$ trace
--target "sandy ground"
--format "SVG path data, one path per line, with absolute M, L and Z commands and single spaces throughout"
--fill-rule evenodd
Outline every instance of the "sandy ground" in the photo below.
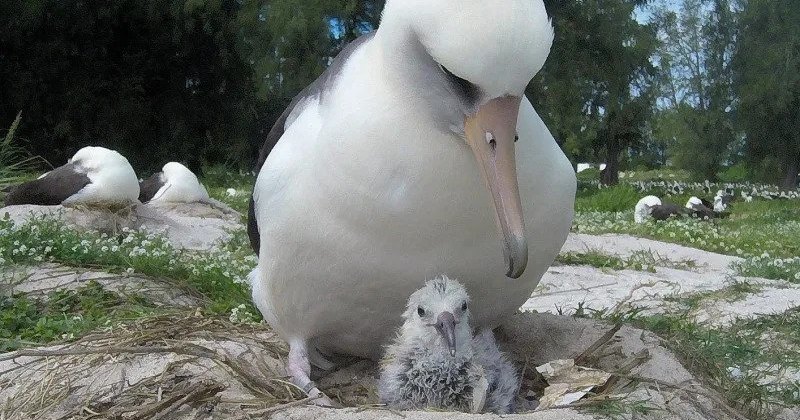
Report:
M 746 282 L 759 288 L 757 293 L 730 299 L 722 293 L 717 299 L 711 294 L 695 313 L 697 321 L 723 325 L 729 323 L 738 318 L 749 318 L 767 314 L 778 314 L 800 305 L 800 286 L 785 281 L 737 276 L 731 267 L 739 258 L 627 235 L 601 235 L 571 234 L 562 250 L 574 252 L 593 250 L 609 255 L 627 257 L 637 251 L 647 251 L 673 262 L 678 262 L 689 259 L 695 261 L 697 266 L 691 270 L 657 267 L 654 273 L 630 270 L 606 270 L 585 266 L 555 266 L 550 268 L 529 301 L 523 305 L 522 310 L 571 314 L 579 308 L 597 310 L 615 310 L 622 311 L 635 307 L 646 308 L 649 313 L 665 312 L 673 309 L 675 304 L 667 299 L 699 293 L 723 291 L 735 282 Z

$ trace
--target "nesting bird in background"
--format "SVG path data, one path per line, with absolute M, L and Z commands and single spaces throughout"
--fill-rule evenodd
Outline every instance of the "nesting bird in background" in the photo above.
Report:
M 139 200 L 143 203 L 154 201 L 180 203 L 203 202 L 208 201 L 209 197 L 206 189 L 199 181 L 197 177 L 193 172 L 183 165 L 177 162 L 169 162 L 162 167 L 162 171 L 154 174 L 150 177 L 140 183 L 140 191 Z
M 135 172 L 126 158 L 116 151 L 101 147 L 88 146 L 81 149 L 65 164 L 41 176 L 35 180 L 23 183 L 10 188 L 5 199 L 5 205 L 80 205 L 103 206 L 129 205 L 135 203 L 139 195 L 139 186 Z
M 474 337 L 470 325 L 469 296 L 461 282 L 442 276 L 428 282 L 410 296 L 403 317 L 405 321 L 395 339 L 387 348 L 382 362 L 378 390 L 381 402 L 395 409 L 418 409 L 431 408 L 475 412 L 490 412 L 505 414 L 512 412 L 514 399 L 519 387 L 519 378 L 513 366 L 498 349 L 492 332 L 488 330 Z

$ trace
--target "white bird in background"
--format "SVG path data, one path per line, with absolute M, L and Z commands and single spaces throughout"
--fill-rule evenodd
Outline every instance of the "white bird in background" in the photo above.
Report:
M 382 362 L 378 390 L 381 402 L 392 408 L 408 410 L 431 408 L 478 412 L 484 411 L 505 414 L 512 412 L 515 398 L 519 387 L 519 378 L 513 366 L 499 350 L 491 331 L 486 331 L 474 338 L 469 324 L 470 316 L 470 299 L 462 284 L 446 276 L 442 276 L 428 282 L 410 296 L 403 316 L 405 320 L 395 340 L 388 346 Z
M 85 205 L 105 207 L 123 205 L 130 205 L 136 202 L 139 194 L 139 186 L 136 174 L 126 158 L 116 151 L 101 147 L 88 146 L 81 149 L 65 164 L 39 177 L 38 179 L 20 184 L 11 188 L 5 198 L 5 205 L 21 205 L 25 204 L 40 205 Z
M 638 201 L 635 207 L 634 212 L 634 217 L 635 223 L 641 224 L 646 222 L 651 215 L 654 207 L 662 205 L 662 201 L 658 197 L 651 195 L 644 197 Z
M 154 174 L 150 177 L 140 183 L 141 192 L 138 199 L 143 203 L 152 202 L 186 203 L 199 202 L 206 202 L 210 199 L 207 191 L 193 172 L 183 165 L 177 162 L 169 162 L 162 167 L 162 171 Z
M 271 130 L 261 150 L 259 170 L 249 214 L 248 232 L 260 262 L 250 276 L 255 303 L 274 330 L 290 344 L 287 370 L 294 382 L 313 396 L 322 395 L 310 379 L 311 363 L 324 369 L 333 367 L 324 355 L 337 353 L 376 358 L 398 325 L 407 297 L 418 288 L 419 281 L 446 272 L 459 278 L 476 301 L 472 308 L 474 324 L 480 331 L 494 327 L 525 303 L 564 243 L 572 222 L 576 180 L 573 168 L 524 94 L 525 88 L 544 63 L 553 40 L 553 29 L 541 0 L 468 1 L 456 0 L 387 0 L 379 30 L 352 42 L 320 77 L 295 98 Z

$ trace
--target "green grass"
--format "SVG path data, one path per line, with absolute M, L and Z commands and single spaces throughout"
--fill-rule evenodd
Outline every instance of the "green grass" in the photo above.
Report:
M 635 205 L 642 196 L 642 194 L 632 187 L 627 185 L 621 185 L 616 187 L 599 189 L 592 186 L 582 186 L 577 192 L 575 208 L 576 212 L 596 211 L 613 212 L 622 212 L 632 210 Z
M 37 160 L 26 153 L 23 149 L 19 147 L 15 141 L 15 134 L 21 120 L 21 111 L 20 111 L 5 134 L 0 140 L 0 188 L 20 181 L 29 178 L 28 174 L 31 170 Z
M 763 290 L 763 286 L 750 283 L 746 281 L 738 280 L 734 280 L 731 285 L 722 289 L 701 292 L 685 295 L 665 296 L 664 301 L 679 303 L 683 309 L 690 311 L 700 308 L 703 302 L 715 300 L 722 300 L 728 302 L 734 302 L 743 299 L 748 296 L 759 292 Z
M 245 285 L 247 273 L 254 267 L 256 261 L 243 230 L 235 232 L 229 242 L 218 248 L 207 252 L 198 252 L 175 249 L 163 235 L 150 234 L 125 229 L 117 236 L 73 230 L 65 226 L 56 218 L 39 216 L 18 227 L 9 219 L 0 220 L 0 271 L 5 266 L 54 262 L 76 267 L 96 268 L 112 272 L 138 273 L 153 277 L 170 279 L 177 285 L 191 288 L 209 299 L 209 310 L 218 313 L 227 313 L 242 304 L 246 304 L 248 312 L 259 313 L 251 306 L 249 288 Z
M 632 207 L 625 211 L 616 212 L 595 210 L 577 211 L 572 231 L 590 234 L 603 234 L 607 233 L 626 234 L 679 244 L 719 253 L 746 258 L 746 263 L 736 267 L 742 274 L 796 282 L 800 282 L 800 235 L 800 206 L 797 200 L 780 201 L 755 201 L 750 203 L 736 202 L 729 218 L 710 221 L 703 221 L 690 218 L 664 221 L 652 221 L 637 225 L 633 220 Z M 584 198 L 584 204 L 588 203 L 591 198 Z
M 656 272 L 658 267 L 664 267 L 687 270 L 695 270 L 697 267 L 696 261 L 687 259 L 679 261 L 674 261 L 656 254 L 650 250 L 641 250 L 634 252 L 629 256 L 624 258 L 616 255 L 609 255 L 597 249 L 591 249 L 581 252 L 562 252 L 557 256 L 555 261 L 560 264 L 567 265 L 586 265 L 602 269 L 619 270 L 627 269 L 641 271 Z
M 754 419 L 771 419 L 775 408 L 800 405 L 800 382 L 774 382 L 776 371 L 782 368 L 800 369 L 800 307 L 781 314 L 734 321 L 733 325 L 719 326 L 697 323 L 689 313 L 707 298 L 731 298 L 757 290 L 754 286 L 742 282 L 720 291 L 673 299 L 684 304 L 682 310 L 673 313 L 653 315 L 643 315 L 642 309 L 634 308 L 622 313 L 611 313 L 607 311 L 586 311 L 579 307 L 576 316 L 605 320 L 612 323 L 624 322 L 645 330 L 652 331 L 663 339 L 663 343 L 678 356 L 684 366 L 706 383 L 717 389 L 730 405 Z
M 579 305 L 576 315 L 632 324 L 640 328 L 653 331 L 664 339 L 664 343 L 679 356 L 686 367 L 719 390 L 732 406 L 739 408 L 750 418 L 770 419 L 776 407 L 800 405 L 800 382 L 771 383 L 778 369 L 800 369 L 800 308 L 781 314 L 734 321 L 732 325 L 716 326 L 696 322 L 692 313 L 710 301 L 735 301 L 760 291 L 762 287 L 739 279 L 723 289 L 687 295 L 676 296 L 666 299 L 677 304 L 670 314 L 646 315 L 644 311 L 635 308 L 623 313 L 613 313 L 609 310 L 588 310 Z M 590 184 L 581 184 L 576 201 L 576 215 L 572 231 L 590 234 L 628 234 L 744 258 L 732 267 L 740 275 L 800 282 L 800 203 L 796 200 L 777 201 L 757 200 L 749 203 L 738 201 L 732 206 L 730 218 L 710 221 L 686 219 L 634 224 L 633 208 L 638 199 L 647 194 L 636 191 L 629 185 L 601 189 Z M 642 267 L 661 266 L 666 262 L 653 255 L 639 255 L 638 259 L 604 255 L 599 249 L 583 253 L 569 253 L 558 257 L 557 261 L 570 264 L 583 264 L 612 269 L 627 268 L 638 262 Z M 686 191 L 683 196 L 666 197 L 668 201 L 680 204 L 697 191 Z M 677 268 L 691 269 L 694 265 L 692 261 L 677 262 Z M 663 196 L 662 192 L 654 191 L 655 195 Z
M 230 206 L 241 213 L 246 217 L 250 198 L 255 180 L 254 176 L 248 173 L 244 173 L 221 166 L 216 166 L 204 169 L 204 176 L 201 181 L 206 187 L 211 197 L 223 202 Z M 228 194 L 228 189 L 234 189 L 236 194 L 232 196 Z
M 22 347 L 54 341 L 72 340 L 92 330 L 111 322 L 137 318 L 155 313 L 158 309 L 141 296 L 128 296 L 124 297 L 106 290 L 98 282 L 92 281 L 75 290 L 58 290 L 50 293 L 47 298 L 34 299 L 23 295 L 0 297 L 0 352 L 12 351 Z

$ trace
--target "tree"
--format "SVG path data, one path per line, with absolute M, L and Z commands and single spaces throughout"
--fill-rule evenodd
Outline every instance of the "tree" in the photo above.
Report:
M 659 81 L 659 94 L 663 112 L 658 115 L 672 120 L 660 124 L 663 129 L 670 127 L 674 131 L 661 133 L 672 146 L 670 152 L 674 165 L 690 171 L 700 178 L 715 180 L 720 167 L 726 163 L 732 163 L 729 147 L 736 138 L 732 112 L 735 99 L 731 63 L 736 40 L 735 15 L 728 0 L 683 0 L 678 14 L 663 3 L 654 10 L 654 21 L 658 24 L 660 41 L 657 56 L 661 70 Z
M 770 172 L 770 178 L 781 183 L 782 187 L 792 189 L 797 188 L 800 165 L 800 95 L 800 9 L 793 0 L 746 0 L 741 3 L 743 7 L 740 25 L 741 34 L 735 58 L 736 89 L 740 98 L 737 115 L 746 137 L 746 152 L 751 168 L 761 167 Z
M 547 63 L 527 91 L 532 100 L 543 112 L 543 117 L 566 152 L 574 159 L 604 158 L 607 164 L 600 181 L 608 184 L 617 183 L 621 155 L 647 138 L 646 122 L 652 107 L 652 81 L 655 70 L 649 60 L 655 47 L 655 32 L 650 26 L 641 24 L 634 18 L 634 10 L 646 2 L 633 0 L 617 0 L 611 1 L 589 0 L 582 3 L 550 1 L 544 2 L 553 18 L 557 36 Z
M 363 34 L 377 28 L 385 0 L 310 0 L 304 1 L 286 0 L 244 2 L 239 17 L 243 35 L 241 43 L 244 54 L 252 64 L 259 103 L 259 120 L 256 124 L 257 128 L 252 138 L 253 157 L 275 121 L 296 95 L 321 74 L 334 57 L 351 41 Z
M 0 63 L 0 121 L 10 121 L 21 109 L 24 116 L 17 135 L 28 139 L 30 150 L 56 164 L 62 163 L 80 147 L 91 144 L 115 148 L 127 156 L 137 169 L 156 169 L 169 160 L 193 160 L 237 153 L 247 149 L 247 138 L 255 112 L 255 99 L 250 66 L 237 52 L 238 29 L 235 21 L 240 4 L 234 0 L 88 0 L 75 3 L 50 0 L 21 0 L 0 3 Z

